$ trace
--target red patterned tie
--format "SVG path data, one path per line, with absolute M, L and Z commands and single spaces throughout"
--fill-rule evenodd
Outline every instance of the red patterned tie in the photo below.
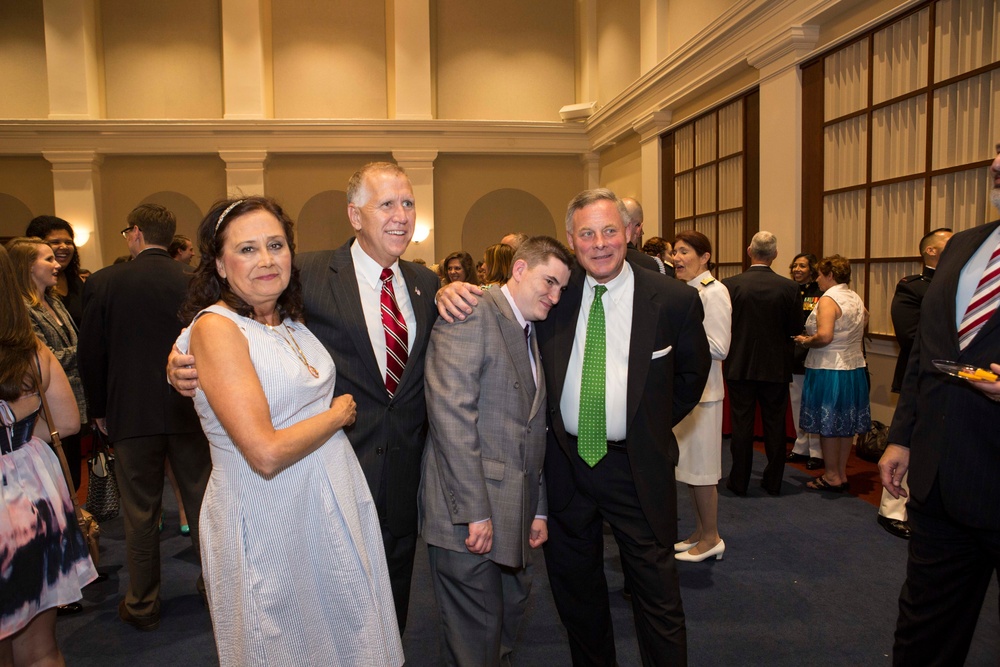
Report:
M 406 323 L 399 309 L 395 296 L 392 283 L 393 274 L 390 268 L 384 268 L 381 274 L 382 288 L 380 300 L 382 321 L 385 333 L 386 351 L 386 368 L 385 385 L 390 397 L 394 396 L 404 369 L 408 356 L 407 348 L 408 338 Z
M 998 243 L 989 260 L 983 275 L 976 289 L 964 315 L 958 332 L 960 349 L 964 350 L 971 342 L 982 327 L 992 316 L 997 309 L 1000 298 L 1000 243 Z

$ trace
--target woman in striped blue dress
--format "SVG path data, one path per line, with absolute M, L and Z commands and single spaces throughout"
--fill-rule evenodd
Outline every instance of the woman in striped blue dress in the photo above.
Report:
M 201 553 L 212 621 L 221 665 L 400 665 L 403 658 L 376 509 L 357 459 L 343 429 L 354 421 L 355 405 L 351 395 L 333 396 L 337 369 L 323 346 L 302 323 L 301 292 L 292 260 L 294 250 L 290 220 L 276 203 L 260 196 L 217 204 L 198 228 L 201 258 L 183 314 L 195 321 L 178 340 L 178 348 L 195 355 L 200 385 L 194 402 L 211 447 L 213 468 L 201 510 Z

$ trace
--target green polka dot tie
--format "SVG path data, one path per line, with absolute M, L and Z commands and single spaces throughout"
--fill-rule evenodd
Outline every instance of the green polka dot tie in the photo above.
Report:
M 581 457 L 589 466 L 594 467 L 607 453 L 606 409 L 605 401 L 606 389 L 606 348 L 605 315 L 601 296 L 608 290 L 604 285 L 596 285 L 593 301 L 588 318 L 583 362 L 578 429 L 578 450 Z

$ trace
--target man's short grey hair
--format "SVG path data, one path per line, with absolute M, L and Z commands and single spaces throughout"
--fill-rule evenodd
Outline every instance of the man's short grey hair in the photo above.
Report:
M 357 206 L 363 206 L 371 194 L 367 192 L 366 179 L 369 175 L 385 172 L 408 178 L 404 169 L 396 164 L 388 162 L 369 162 L 353 174 L 349 181 L 346 193 L 348 202 Z
M 573 232 L 573 225 L 572 220 L 575 213 L 579 210 L 597 202 L 604 200 L 610 201 L 614 203 L 619 213 L 623 226 L 627 225 L 629 220 L 628 213 L 624 204 L 617 196 L 614 192 L 607 188 L 596 188 L 583 191 L 574 197 L 568 205 L 565 221 L 567 236 L 572 238 Z
M 627 214 L 626 225 L 641 225 L 644 220 L 644 214 L 640 203 L 635 198 L 624 198 L 623 201 L 625 204 Z
M 766 261 L 771 261 L 775 259 L 777 255 L 777 241 L 776 237 L 773 233 L 766 231 L 760 231 L 753 236 L 749 248 L 750 254 L 754 257 Z

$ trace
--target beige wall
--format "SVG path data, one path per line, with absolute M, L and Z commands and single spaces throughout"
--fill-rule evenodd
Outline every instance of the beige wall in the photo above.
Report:
M 689 41 L 732 6 L 739 4 L 739 0 L 689 0 L 682 2 L 667 1 L 667 51 L 672 53 Z
M 511 0 L 501 3 L 480 3 L 463 0 L 436 0 L 433 14 L 435 42 L 437 118 L 449 119 L 559 120 L 559 108 L 575 102 L 575 29 L 573 0 Z
M 597 12 L 598 72 L 598 107 L 603 106 L 619 94 L 640 75 L 639 26 L 639 3 L 635 0 L 624 2 L 620 0 L 599 0 Z
M 0 236 L 22 236 L 31 217 L 53 214 L 54 208 L 53 185 L 50 165 L 43 157 L 0 157 Z M 25 207 L 32 216 L 22 220 Z
M 100 0 L 100 15 L 106 88 L 107 118 L 221 118 L 223 110 L 220 8 L 218 3 L 199 0 L 174 0 L 170 2 L 136 2 L 132 0 Z
M 102 219 L 99 226 L 104 265 L 109 265 L 117 256 L 127 253 L 127 248 L 119 232 L 126 224 L 127 214 L 140 203 L 151 201 L 170 206 L 169 202 L 189 200 L 196 206 L 200 215 L 204 215 L 215 201 L 225 197 L 226 183 L 224 162 L 216 156 L 107 156 L 101 168 L 101 181 Z M 199 220 L 193 218 L 188 206 L 181 210 L 187 215 L 178 220 L 178 233 L 194 238 Z M 95 270 L 101 267 L 87 267 Z
M 603 187 L 611 188 L 619 197 L 632 197 L 642 201 L 641 176 L 641 149 L 639 136 L 633 133 L 624 138 L 600 155 L 600 182 Z
M 438 261 L 454 250 L 466 250 L 478 261 L 487 245 L 498 242 L 505 233 L 519 230 L 531 234 L 547 234 L 565 242 L 564 220 L 567 203 L 584 187 L 583 167 L 578 159 L 571 157 L 557 157 L 471 156 L 443 155 L 435 161 L 435 245 Z M 476 204 L 492 193 L 505 189 L 521 191 L 531 197 L 513 193 L 502 193 L 486 199 L 476 212 L 475 219 L 466 231 L 466 221 Z M 511 202 L 510 217 L 502 218 L 504 200 Z M 512 219 L 517 213 L 534 212 L 530 219 Z M 544 204 L 544 210 L 532 207 L 532 197 Z M 548 212 L 549 219 L 544 219 L 543 212 Z
M 296 224 L 296 245 L 299 252 L 337 248 L 353 235 L 346 211 L 346 188 L 350 176 L 368 161 L 391 161 L 391 155 L 345 155 L 274 155 L 268 159 L 265 175 L 265 193 L 276 198 Z M 328 210 L 315 206 L 328 202 Z
M 0 118 L 46 118 L 48 114 L 48 99 L 42 2 L 24 2 L 20 0 L 0 0 L 0 90 L 6 91 L 0 98 Z
M 271 3 L 274 88 L 274 114 L 276 118 L 387 118 L 387 100 L 385 5 L 381 2 L 283 0 Z

